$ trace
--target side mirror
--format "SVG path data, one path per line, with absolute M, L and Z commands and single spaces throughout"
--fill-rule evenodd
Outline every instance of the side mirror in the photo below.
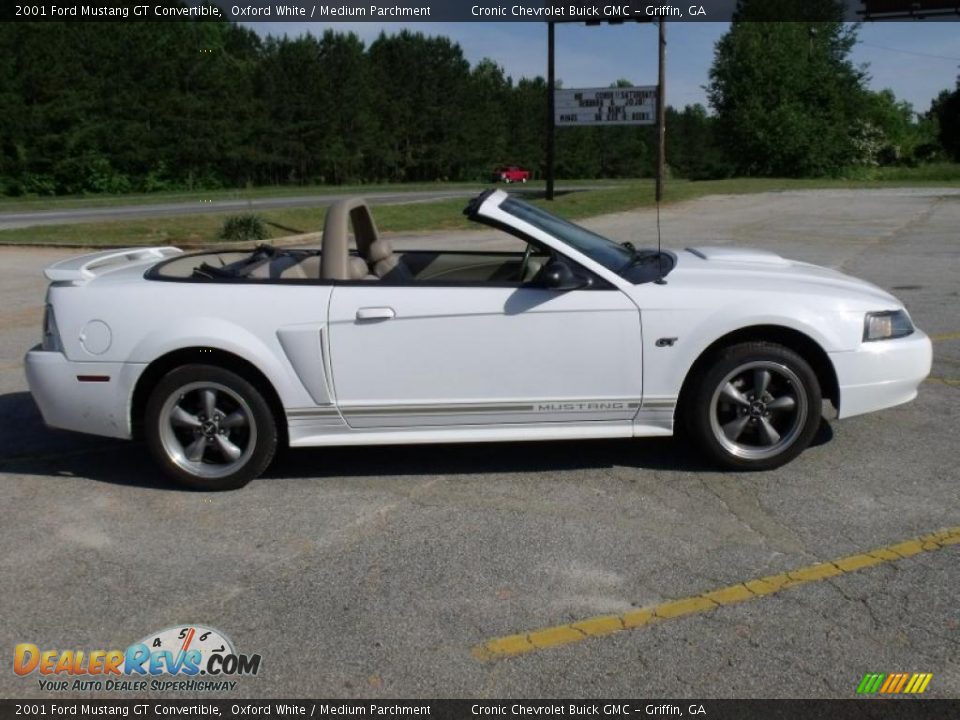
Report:
M 569 265 L 563 259 L 553 259 L 542 268 L 538 276 L 539 284 L 543 287 L 563 291 L 575 290 L 587 287 L 593 284 L 591 278 L 576 274 Z

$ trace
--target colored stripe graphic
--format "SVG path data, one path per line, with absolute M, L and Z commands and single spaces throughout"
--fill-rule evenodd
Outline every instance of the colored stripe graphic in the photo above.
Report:
M 933 677 L 932 673 L 867 673 L 863 677 L 856 690 L 856 694 L 920 694 L 924 692 Z
M 876 692 L 885 676 L 884 674 L 876 673 L 867 673 L 864 676 L 860 684 L 857 689 L 857 694 L 871 694 Z

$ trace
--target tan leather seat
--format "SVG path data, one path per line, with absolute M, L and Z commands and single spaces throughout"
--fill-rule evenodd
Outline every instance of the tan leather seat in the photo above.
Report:
M 282 255 L 256 268 L 248 275 L 252 278 L 265 279 L 318 279 L 320 275 L 320 256 L 311 256 L 301 259 L 295 256 Z M 351 269 L 351 279 L 356 279 L 352 276 L 356 271 Z M 368 272 L 364 263 L 364 276 Z
M 301 271 L 304 278 L 311 279 L 320 279 L 320 257 L 317 255 L 313 255 L 306 258 L 296 266 L 296 269 Z
M 300 266 L 299 258 L 288 255 L 282 255 L 263 263 L 249 272 L 248 277 L 258 279 L 305 278 L 306 276 Z
M 389 240 L 383 238 L 379 238 L 368 246 L 367 257 L 374 273 L 378 278 L 403 279 L 411 279 L 412 275 L 409 270 L 395 253 Z
M 322 239 L 320 277 L 327 280 L 342 280 L 365 279 L 369 273 L 369 269 L 359 276 L 359 265 L 352 269 L 350 265 L 355 265 L 349 251 L 349 229 L 352 228 L 357 249 L 361 258 L 367 258 L 369 246 L 376 242 L 378 235 L 373 219 L 365 202 L 359 198 L 345 198 L 333 204 L 327 211 Z
M 357 256 L 351 256 L 348 261 L 349 280 L 375 280 L 379 279 L 375 275 L 371 275 L 367 263 L 361 258 Z

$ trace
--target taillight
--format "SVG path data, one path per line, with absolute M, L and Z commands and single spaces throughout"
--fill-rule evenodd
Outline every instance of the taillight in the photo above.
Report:
M 48 303 L 45 307 L 43 323 L 43 333 L 41 347 L 43 351 L 62 352 L 62 347 L 52 305 Z

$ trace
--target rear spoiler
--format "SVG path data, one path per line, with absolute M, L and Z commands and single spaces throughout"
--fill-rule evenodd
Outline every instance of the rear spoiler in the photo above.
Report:
M 178 248 L 167 245 L 167 247 L 135 248 L 102 251 L 75 257 L 55 263 L 44 270 L 44 274 L 50 281 L 84 281 L 92 279 L 102 272 L 115 269 L 124 264 L 137 263 L 154 260 L 159 260 L 184 252 Z

